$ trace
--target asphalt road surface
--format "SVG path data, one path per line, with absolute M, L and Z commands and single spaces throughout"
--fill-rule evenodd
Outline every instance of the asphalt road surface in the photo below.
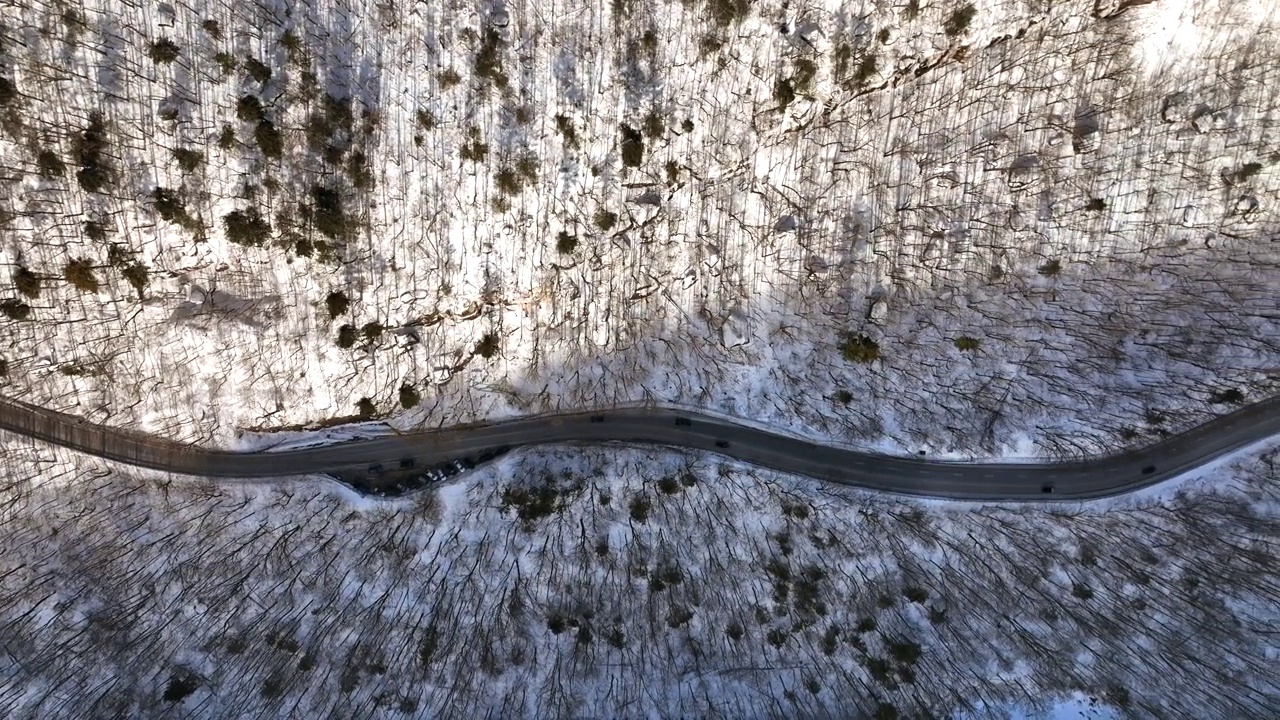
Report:
M 399 495 L 443 478 L 440 467 L 452 472 L 479 464 L 516 447 L 551 444 L 620 442 L 710 451 L 749 463 L 851 487 L 909 495 L 978 500 L 1080 500 L 1118 495 L 1153 485 L 1280 432 L 1280 396 L 1253 404 L 1150 446 L 1120 454 L 1077 461 L 1042 463 L 973 463 L 894 457 L 836 448 L 679 409 L 659 408 L 610 410 L 537 417 L 411 433 L 289 451 L 240 453 L 206 449 L 134 432 L 95 425 L 73 416 L 0 397 L 0 429 L 126 464 L 185 475 L 247 479 L 323 474 L 338 478 L 361 491 L 377 495 Z

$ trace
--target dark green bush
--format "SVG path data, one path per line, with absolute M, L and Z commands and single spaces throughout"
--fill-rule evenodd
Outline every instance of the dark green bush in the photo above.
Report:
M 576 132 L 571 119 L 563 114 L 557 114 L 554 118 L 557 130 L 561 135 L 567 147 L 574 148 L 578 147 Z
M 538 174 L 538 159 L 536 155 L 532 153 L 526 153 L 519 158 L 516 163 L 516 171 L 524 180 L 531 183 L 536 182 Z
M 257 123 L 265 119 L 265 112 L 258 97 L 247 94 L 238 99 L 236 108 L 237 116 L 241 121 Z
M 170 39 L 166 38 L 160 38 L 152 43 L 149 50 L 149 55 L 152 60 L 157 63 L 171 63 L 179 57 L 180 51 L 180 47 Z
M 99 192 L 110 183 L 109 170 L 103 155 L 107 145 L 105 120 L 100 112 L 92 112 L 89 117 L 89 123 L 85 130 L 78 136 L 76 143 L 76 152 L 81 170 L 76 175 L 81 188 L 88 192 Z
M 333 291 L 328 294 L 326 298 L 326 305 L 330 318 L 333 319 L 347 312 L 349 308 L 349 300 L 343 291 Z
M 403 384 L 399 390 L 399 402 L 403 409 L 411 409 L 419 404 L 421 399 L 420 395 L 410 384 Z
M 237 66 L 237 62 L 234 56 L 227 52 L 219 52 L 214 54 L 214 61 L 219 67 L 224 77 L 232 74 L 235 70 Z
M 53 151 L 48 148 L 39 152 L 37 159 L 37 165 L 40 175 L 47 178 L 63 177 L 66 171 L 65 164 L 61 158 Z
M 596 211 L 594 219 L 596 225 L 602 232 L 607 232 L 614 227 L 618 219 L 617 214 L 603 209 Z
M 335 239 L 345 237 L 349 231 L 340 193 L 336 190 L 317 185 L 313 185 L 311 189 L 312 203 L 312 214 L 316 229 L 327 237 Z
M 646 497 L 641 495 L 634 498 L 630 504 L 630 517 L 634 522 L 643 523 L 647 521 L 651 507 L 651 501 Z
M 354 344 L 357 337 L 357 331 L 355 327 L 348 324 L 340 327 L 336 341 L 337 346 L 343 349 L 350 349 Z
M 255 58 L 250 58 L 245 61 L 245 69 L 252 79 L 262 85 L 266 85 L 270 80 L 272 76 L 271 68 Z
M 162 187 L 156 187 L 153 191 L 154 205 L 157 212 L 164 220 L 178 224 L 185 224 L 190 219 L 185 206 L 185 202 L 178 191 Z
M 354 188 L 360 190 L 369 190 L 373 184 L 373 176 L 368 166 L 367 158 L 363 152 L 357 150 L 348 155 L 346 167 L 349 180 Z
M 318 110 L 310 115 L 305 126 L 305 134 L 308 148 L 313 152 L 322 153 L 329 148 L 337 133 L 337 129 L 329 119 L 328 114 Z M 339 152 L 343 151 L 339 147 Z M 327 161 L 333 162 L 327 158 Z
M 502 69 L 502 53 L 505 48 L 505 43 L 499 32 L 492 28 L 487 28 L 482 37 L 481 46 L 474 59 L 474 76 L 489 79 L 499 88 L 505 87 L 508 79 Z
M 664 168 L 668 184 L 674 184 L 679 180 L 680 165 L 674 161 L 666 161 Z
M 888 702 L 880 702 L 877 707 L 876 712 L 874 716 L 874 720 L 900 720 L 900 714 L 896 706 Z
M 84 233 L 87 238 L 95 242 L 106 242 L 108 235 L 108 230 L 106 226 L 102 221 L 94 220 L 83 222 L 82 228 Z
M 682 583 L 684 578 L 681 568 L 672 562 L 665 562 L 650 570 L 649 581 L 650 591 L 659 592 Z
M 553 515 L 564 507 L 561 492 L 552 476 L 548 475 L 543 477 L 541 484 L 534 486 L 509 486 L 503 490 L 501 497 L 501 507 L 504 511 L 514 509 L 519 520 L 527 526 L 537 521 Z
M 707 13 L 712 21 L 719 27 L 724 28 L 739 23 L 749 15 L 752 0 L 706 0 Z
M 16 299 L 5 299 L 0 301 L 0 313 L 13 320 L 18 321 L 26 320 L 30 315 L 31 310 L 30 306 L 26 303 Z
M 694 611 L 684 607 L 675 607 L 670 610 L 666 619 L 668 626 L 672 629 L 686 626 L 694 617 Z
M 868 81 L 873 78 L 878 71 L 878 59 L 875 53 L 866 53 L 859 61 L 854 73 L 853 79 L 857 87 L 865 86 Z
M 1260 173 L 1263 168 L 1262 164 L 1258 162 L 1248 162 L 1230 175 L 1230 184 L 1235 185 L 1243 184 Z
M 366 340 L 370 342 L 375 342 L 381 338 L 385 328 L 379 321 L 372 321 L 364 325 L 361 329 L 361 333 Z
M 149 280 L 149 272 L 146 266 L 136 262 L 129 265 L 122 270 L 122 275 L 127 282 L 134 288 L 140 298 L 142 297 Z
M 557 237 L 557 241 L 556 248 L 559 253 L 564 254 L 571 254 L 576 249 L 578 242 L 578 237 L 565 231 L 560 231 Z
M 949 37 L 955 37 L 965 32 L 969 27 L 973 19 L 976 15 L 976 10 L 973 4 L 967 4 L 962 7 L 954 11 L 948 18 L 944 25 L 944 32 Z
M 840 350 L 844 360 L 866 364 L 876 360 L 879 356 L 879 350 L 878 343 L 864 334 L 846 333 L 840 344 Z
M 218 146 L 225 150 L 230 150 L 235 144 L 236 138 L 234 129 L 229 125 L 224 125 L 219 135 L 217 142 Z
M 645 117 L 642 122 L 642 130 L 644 135 L 652 139 L 660 139 L 665 133 L 665 124 L 661 115 L 657 109 L 652 109 Z
M 283 151 L 283 137 L 272 121 L 263 118 L 255 128 L 255 139 L 261 151 L 265 157 L 273 159 L 281 158 Z
M 642 134 L 628 126 L 623 124 L 618 127 L 621 135 L 621 153 L 624 167 L 638 167 L 643 163 L 644 145 Z
M 16 85 L 11 79 L 0 76 L 0 107 L 12 104 L 18 99 L 19 94 Z
M 1213 404 L 1238 404 L 1244 401 L 1244 395 L 1239 389 L 1233 388 L 1216 392 L 1211 396 L 1210 401 Z
M 976 351 L 981 346 L 981 340 L 967 336 L 960 336 L 954 342 L 956 348 L 962 351 Z
M 792 79 L 793 85 L 798 92 L 803 93 L 808 93 L 812 91 L 813 85 L 817 72 L 817 64 L 813 61 L 807 58 L 801 57 L 794 60 L 795 72 Z
M 167 703 L 178 703 L 184 700 L 196 691 L 199 687 L 200 683 L 198 678 L 189 672 L 181 671 L 171 676 L 162 697 L 163 701 Z
M 515 170 L 509 167 L 504 167 L 498 171 L 495 177 L 495 182 L 499 191 L 503 194 L 509 196 L 519 194 L 523 188 L 522 180 Z
M 232 211 L 223 217 L 223 224 L 227 240 L 236 244 L 248 247 L 261 247 L 270 239 L 271 229 L 269 222 L 261 216 L 256 207 L 250 207 L 243 210 Z
M 786 109 L 796 98 L 796 90 L 790 78 L 780 78 L 775 81 L 773 92 L 773 99 L 778 105 L 780 111 Z
M 86 259 L 78 258 L 68 262 L 64 269 L 64 278 L 75 287 L 83 292 L 90 293 L 98 292 L 100 285 L 94 271 L 93 264 Z
M 620 650 L 626 648 L 626 638 L 621 628 L 615 627 L 605 635 L 606 641 L 611 647 Z
M 499 352 L 499 338 L 497 334 L 493 332 L 489 332 L 482 337 L 475 349 L 475 354 L 487 359 L 491 358 Z
M 439 74 L 438 79 L 441 90 L 446 90 L 459 84 L 462 78 L 457 71 L 452 68 L 447 68 Z
M 471 140 L 463 145 L 460 152 L 462 159 L 475 162 L 483 162 L 487 156 L 489 148 L 487 144 L 481 141 L 478 130 L 473 128 L 471 131 Z
M 33 299 L 38 298 L 41 290 L 41 283 L 39 277 L 24 266 L 19 265 L 13 276 L 13 280 L 18 292 L 29 298 Z
M 548 618 L 547 624 L 548 628 L 553 634 L 558 635 L 564 632 L 567 628 L 567 621 L 564 615 L 560 613 L 553 613 Z
M 291 30 L 282 34 L 279 41 L 281 46 L 285 48 L 289 62 L 297 64 L 303 64 L 305 47 L 298 35 Z
M 108 248 L 107 263 L 113 267 L 122 267 L 127 264 L 132 258 L 132 253 L 123 245 L 119 243 L 111 243 Z
M 1060 261 L 1056 259 L 1052 259 L 1039 267 L 1038 271 L 1040 275 L 1047 277 L 1053 277 L 1059 274 L 1062 268 L 1062 265 Z
M 377 410 L 376 406 L 371 399 L 367 397 L 362 397 L 356 404 L 360 417 L 364 419 L 372 418 L 376 414 Z
M 325 122 L 345 133 L 350 133 L 356 130 L 356 114 L 351 105 L 351 97 L 336 97 L 332 95 L 325 94 L 323 103 Z
M 173 151 L 174 157 L 181 169 L 187 173 L 192 173 L 204 162 L 204 154 L 197 150 L 185 148 L 178 148 Z

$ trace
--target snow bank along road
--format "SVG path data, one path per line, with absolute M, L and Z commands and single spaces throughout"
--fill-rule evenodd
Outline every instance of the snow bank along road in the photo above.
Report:
M 186 475 L 246 479 L 321 474 L 342 478 L 362 493 L 399 495 L 442 476 L 437 469 L 457 462 L 468 468 L 516 447 L 559 443 L 608 442 L 641 443 L 711 451 L 761 466 L 863 489 L 955 499 L 996 500 L 1090 499 L 1121 494 L 1158 483 L 1248 445 L 1280 433 L 1280 396 L 1248 406 L 1142 449 L 1087 460 L 1043 463 L 975 463 L 932 461 L 885 456 L 832 447 L 683 410 L 663 408 L 613 410 L 545 416 L 419 432 L 281 452 L 239 453 L 206 449 L 142 434 L 95 425 L 73 416 L 0 397 L 0 429 L 131 465 Z

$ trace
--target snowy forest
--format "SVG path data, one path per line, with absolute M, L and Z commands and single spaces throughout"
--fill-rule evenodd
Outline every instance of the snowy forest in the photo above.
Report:
M 1270 0 L 881 0 L 856 3 L 729 0 L 562 2 L 41 2 L 0 3 L 0 394 L 112 425 L 211 446 L 250 449 L 273 435 L 365 421 L 419 429 L 566 409 L 670 402 L 869 450 L 941 458 L 1068 458 L 1139 446 L 1280 391 L 1279 11 Z M 1110 717 L 1262 718 L 1280 714 L 1277 443 L 1263 444 L 1170 485 L 1117 501 L 1048 506 L 932 502 L 856 493 L 699 454 L 634 447 L 532 447 L 410 500 L 371 502 L 319 477 L 247 485 L 125 469 L 0 433 L 0 707 L 6 717 L 999 717 L 1073 696 Z

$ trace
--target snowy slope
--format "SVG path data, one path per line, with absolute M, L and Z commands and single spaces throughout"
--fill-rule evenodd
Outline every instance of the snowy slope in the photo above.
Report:
M 79 718 L 87 706 L 105 715 L 224 717 L 920 717 L 1041 717 L 1057 699 L 1077 699 L 1088 717 L 1269 717 L 1280 694 L 1276 560 L 1280 476 L 1275 442 L 1217 470 L 1209 483 L 1159 497 L 1046 508 L 909 501 L 840 490 L 703 456 L 614 448 L 521 452 L 468 480 L 407 501 L 368 501 L 316 482 L 239 488 L 149 476 L 1 436 L 8 481 L 0 514 L 0 634 L 0 702 L 14 717 Z
M 1276 390 L 1277 199 L 1274 137 L 1275 14 L 1269 2 L 1155 3 L 1097 20 L 1092 3 L 977 3 L 966 27 L 960 5 L 684 5 L 622 1 L 596 6 L 548 3 L 451 7 L 383 2 L 198 6 L 114 3 L 71 10 L 31 3 L 7 11 L 0 73 L 16 87 L 0 142 L 7 229 L 0 242 L 0 293 L 31 308 L 26 322 L 0 316 L 8 374 L 0 390 L 108 422 L 229 445 L 239 430 L 289 427 L 364 412 L 397 415 L 404 385 L 423 399 L 395 423 L 427 425 L 582 405 L 659 400 L 698 405 L 849 443 L 973 455 L 1070 454 L 1134 443 Z M 90 193 L 76 180 L 91 112 L 102 112 L 109 184 Z M 223 218 L 254 207 L 270 228 L 260 248 L 230 243 Z M 840 357 L 846 332 L 878 343 L 879 359 L 865 365 Z M 102 287 L 85 293 L 62 278 L 69 261 L 87 259 Z M 40 279 L 39 297 L 23 297 L 13 274 L 25 269 Z M 141 300 L 122 272 L 136 264 L 150 273 Z M 63 176 L 41 177 L 42 150 L 64 159 Z M 350 306 L 332 320 L 326 298 L 339 291 Z M 203 161 L 184 171 L 175 150 L 203 152 Z M 344 324 L 353 346 L 336 346 Z
M 40 3 L 23 0 L 0 7 L 0 392 L 105 422 L 223 446 L 252 447 L 326 437 L 298 431 L 361 413 L 406 428 L 596 404 L 675 402 L 862 447 L 950 456 L 1070 455 L 1141 442 L 1275 391 L 1280 365 L 1275 6 L 1268 1 L 1043 2 L 768 3 L 616 0 L 606 3 Z M 913 717 L 995 717 L 1077 709 L 1104 717 L 1266 717 L 1278 714 L 1275 448 L 1257 448 L 1197 478 L 1125 501 L 1046 509 L 880 499 L 696 455 L 610 448 L 523 451 L 469 480 L 408 501 L 370 502 L 318 480 L 239 486 L 147 475 L 0 435 L 0 706 L 12 717 L 307 717 Z

